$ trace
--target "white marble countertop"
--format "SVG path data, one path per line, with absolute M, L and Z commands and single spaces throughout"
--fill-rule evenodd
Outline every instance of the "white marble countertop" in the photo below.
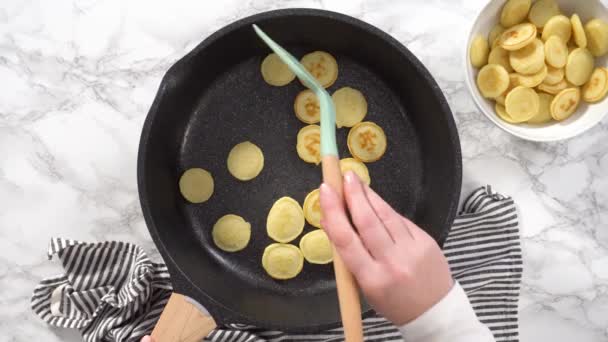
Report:
M 231 21 L 261 11 L 285 7 L 316 7 L 334 10 L 358 17 L 392 34 L 417 55 L 430 70 L 446 94 L 460 129 L 464 161 L 464 191 L 489 182 L 499 191 L 513 196 L 520 205 L 525 266 L 520 312 L 521 341 L 608 341 L 608 120 L 579 137 L 560 143 L 535 143 L 519 140 L 498 129 L 479 113 L 465 88 L 461 56 L 469 27 L 485 0 L 415 0 L 404 1 L 374 0 L 322 1 L 294 0 L 156 1 L 44 1 L 4 0 L 0 5 L 0 334 L 3 341 L 79 341 L 78 333 L 48 327 L 29 311 L 29 300 L 33 287 L 43 277 L 59 272 L 57 265 L 46 260 L 45 252 L 51 236 L 93 241 L 113 239 L 136 242 L 154 255 L 154 249 L 139 207 L 136 182 L 136 157 L 141 126 L 165 69 L 212 32 Z

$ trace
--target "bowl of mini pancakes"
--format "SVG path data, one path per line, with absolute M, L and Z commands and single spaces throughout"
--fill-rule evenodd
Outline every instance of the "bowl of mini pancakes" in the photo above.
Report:
M 466 82 L 476 104 L 485 116 L 502 129 L 523 139 L 534 141 L 555 141 L 567 139 L 581 134 L 601 121 L 608 113 L 608 10 L 600 0 L 493 0 L 486 5 L 477 18 L 469 35 L 465 54 Z

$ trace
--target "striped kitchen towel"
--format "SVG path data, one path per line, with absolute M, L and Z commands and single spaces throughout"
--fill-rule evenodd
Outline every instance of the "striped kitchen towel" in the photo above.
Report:
M 145 334 L 150 333 L 171 293 L 170 277 L 164 265 L 151 262 L 143 250 L 132 244 L 117 242 L 87 243 L 63 239 L 52 239 L 49 250 L 49 258 L 57 254 L 66 274 L 43 280 L 35 289 L 31 301 L 32 310 L 43 320 L 54 326 L 80 329 L 85 341 L 138 341 Z M 476 190 L 466 199 L 444 245 L 444 252 L 447 257 L 454 277 L 465 290 L 480 320 L 490 328 L 497 341 L 518 341 L 517 309 L 522 270 L 522 264 L 517 211 L 513 200 L 495 193 L 487 186 Z M 291 341 L 295 340 L 318 341 L 340 341 L 344 338 L 340 328 L 316 334 L 291 334 L 238 325 L 231 325 L 214 330 L 207 339 L 214 342 Z M 393 325 L 382 317 L 374 316 L 364 320 L 365 341 L 401 341 L 401 335 Z

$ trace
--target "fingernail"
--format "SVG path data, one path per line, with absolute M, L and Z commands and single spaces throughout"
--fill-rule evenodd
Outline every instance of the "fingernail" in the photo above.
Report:
M 325 197 L 326 196 L 328 196 L 330 192 L 330 189 L 328 185 L 324 183 L 323 182 L 320 186 L 320 194 Z
M 349 183 L 356 183 L 357 179 L 357 178 L 356 174 L 352 171 L 348 171 L 345 176 L 346 181 Z

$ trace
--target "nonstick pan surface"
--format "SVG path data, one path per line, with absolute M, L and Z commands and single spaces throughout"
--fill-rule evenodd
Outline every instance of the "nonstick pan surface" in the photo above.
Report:
M 145 122 L 141 138 L 138 160 L 138 180 L 141 204 L 149 230 L 170 271 L 175 291 L 192 297 L 208 309 L 218 324 L 240 323 L 290 331 L 315 331 L 338 326 L 340 318 L 332 266 L 306 264 L 301 274 L 292 280 L 278 281 L 271 279 L 261 267 L 263 249 L 272 242 L 266 233 L 266 216 L 274 201 L 283 196 L 291 196 L 302 204 L 307 193 L 320 186 L 320 167 L 303 162 L 296 153 L 296 134 L 305 125 L 296 118 L 292 107 L 295 97 L 304 87 L 296 80 L 284 87 L 272 87 L 264 82 L 260 73 L 261 60 L 270 52 L 254 34 L 250 24 L 256 23 L 278 42 L 298 57 L 315 50 L 324 50 L 336 57 L 339 67 L 338 80 L 328 89 L 330 93 L 346 85 L 358 89 L 367 97 L 369 111 L 366 120 L 373 121 L 384 128 L 388 141 L 387 152 L 380 161 L 368 164 L 373 188 L 395 208 L 415 221 L 442 245 L 455 215 L 461 184 L 461 158 L 459 140 L 450 110 L 439 88 L 426 69 L 404 46 L 383 32 L 357 19 L 327 11 L 304 9 L 288 9 L 259 14 L 236 22 L 215 33 L 171 67 L 165 76 Z M 239 214 L 252 224 L 252 240 L 244 251 L 228 254 L 216 248 L 211 238 L 211 229 L 217 218 L 230 213 Z M 264 150 L 265 166 L 258 178 L 248 182 L 240 182 L 230 175 L 226 166 L 227 155 L 234 145 L 248 139 Z M 215 181 L 215 192 L 207 203 L 190 205 L 179 194 L 178 181 L 182 172 L 191 167 L 201 167 L 211 172 Z M 337 130 L 338 149 L 342 157 L 350 156 L 346 144 L 347 128 Z M 363 312 L 370 313 L 370 307 L 364 303 Z M 315 229 L 307 224 L 305 232 Z

